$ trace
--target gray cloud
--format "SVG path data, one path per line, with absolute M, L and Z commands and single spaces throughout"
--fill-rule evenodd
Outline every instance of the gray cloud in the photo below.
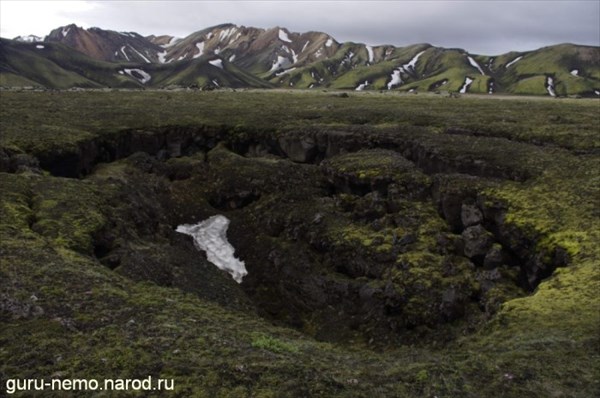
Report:
M 134 31 L 144 34 L 170 34 L 182 37 L 207 27 L 226 22 L 265 28 L 283 25 L 292 31 L 302 32 L 312 30 L 323 31 L 332 35 L 339 41 L 353 41 L 371 44 L 391 44 L 399 46 L 425 42 L 440 46 L 465 48 L 470 52 L 494 55 L 511 50 L 529 50 L 548 45 L 567 42 L 600 46 L 600 1 L 586 1 L 207 1 L 105 1 L 89 2 L 95 7 L 75 12 L 65 11 L 60 15 L 86 27 L 96 26 L 108 29 Z

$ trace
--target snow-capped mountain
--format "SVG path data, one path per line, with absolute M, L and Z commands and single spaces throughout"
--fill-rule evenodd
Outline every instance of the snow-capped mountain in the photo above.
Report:
M 600 47 L 563 44 L 528 52 L 515 52 L 494 56 L 472 54 L 465 50 L 440 48 L 425 44 L 397 47 L 391 45 L 371 46 L 360 43 L 340 43 L 327 33 L 319 32 L 295 33 L 281 26 L 268 29 L 225 24 L 207 28 L 181 38 L 165 35 L 143 36 L 134 32 L 119 32 L 97 28 L 84 29 L 72 24 L 55 29 L 44 39 L 33 36 L 15 38 L 23 47 L 14 47 L 9 40 L 2 40 L 2 57 L 7 59 L 0 66 L 2 85 L 17 85 L 27 81 L 50 87 L 64 87 L 70 84 L 89 86 L 127 86 L 162 87 L 169 85 L 224 87 L 289 87 L 309 89 L 317 87 L 356 90 L 440 91 L 490 94 L 503 93 L 558 96 L 563 95 L 600 95 Z M 83 67 L 72 63 L 83 62 L 94 71 L 81 78 L 61 79 L 58 85 L 47 67 L 36 68 L 11 61 L 29 50 L 44 64 L 49 62 L 81 77 Z M 78 56 L 66 55 L 76 49 Z M 214 74 L 219 69 L 220 77 Z

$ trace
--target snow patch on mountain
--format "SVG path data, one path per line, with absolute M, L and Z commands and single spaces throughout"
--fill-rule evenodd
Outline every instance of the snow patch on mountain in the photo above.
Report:
M 330 38 L 326 41 L 325 46 L 327 47 L 331 47 L 333 43 L 333 40 Z
M 516 58 L 510 62 L 505 65 L 505 68 L 508 68 L 514 64 L 519 61 L 524 57 L 522 56 L 520 56 Z
M 15 41 L 22 42 L 30 43 L 39 42 L 43 41 L 42 38 L 34 35 L 30 35 L 26 36 L 18 36 L 14 38 Z
M 233 28 L 226 29 L 220 32 L 219 37 L 219 41 L 224 41 L 229 38 L 232 34 L 236 32 L 237 28 L 235 27 L 231 27 Z
M 296 67 L 291 67 L 293 68 L 290 68 L 281 72 L 275 74 L 277 77 L 287 74 L 296 69 Z
M 467 56 L 469 62 L 471 66 L 477 68 L 482 75 L 486 75 L 485 74 L 482 69 L 479 65 L 471 56 Z
M 234 54 L 230 56 L 228 60 L 230 61 L 228 62 L 233 62 L 235 60 L 236 56 L 236 54 Z
M 395 86 L 402 84 L 401 73 L 401 69 L 397 69 L 392 72 L 390 81 L 387 85 L 388 90 L 392 89 Z
M 554 81 L 552 77 L 548 76 L 547 79 L 546 84 L 546 88 L 550 96 L 555 97 L 556 97 L 555 91 L 554 88 Z
M 426 50 L 424 50 L 415 55 L 408 63 L 403 65 L 403 68 L 407 70 L 410 68 L 411 69 L 414 71 L 418 60 L 425 51 Z
M 278 35 L 279 39 L 285 42 L 292 43 L 292 41 L 290 40 L 288 35 L 284 30 L 280 29 L 279 30 Z
M 125 74 L 126 73 L 140 82 L 140 83 L 144 84 L 151 80 L 151 75 L 141 69 L 124 69 Z
M 463 85 L 459 91 L 461 93 L 466 93 L 469 87 L 474 80 L 468 77 L 466 77 Z
M 310 41 L 306 41 L 306 42 L 303 47 L 301 51 L 302 52 L 304 52 L 306 48 L 307 48 L 310 43 Z
M 161 62 L 161 64 L 166 62 L 166 58 L 167 52 L 166 50 L 162 52 L 157 52 L 157 57 L 160 64 Z
M 61 32 L 63 37 L 63 38 L 67 36 L 70 31 L 70 27 L 66 27 L 68 28 L 62 28 Z
M 366 82 L 360 84 L 356 87 L 355 91 L 361 91 L 365 89 L 369 84 L 369 82 L 368 81 L 364 81 Z
M 373 62 L 374 58 L 374 54 L 372 46 L 368 46 L 367 44 L 366 49 L 368 53 L 368 62 L 371 63 Z
M 194 59 L 199 57 L 203 55 L 204 49 L 204 42 L 195 43 L 198 50 L 198 53 L 193 56 Z
M 218 68 L 223 69 L 223 64 L 221 59 L 213 59 L 215 60 L 210 60 L 209 63 L 210 64 Z
M 278 56 L 276 61 L 273 61 L 273 64 L 269 72 L 273 72 L 278 70 L 280 69 L 284 69 L 291 64 L 290 60 L 286 57 Z
M 233 246 L 229 243 L 226 234 L 231 220 L 221 215 L 216 215 L 194 225 L 186 224 L 178 226 L 176 231 L 193 237 L 195 247 L 199 250 L 206 252 L 207 260 L 219 268 L 229 273 L 237 283 L 241 283 L 243 277 L 247 275 L 248 273 L 245 267 L 245 263 L 234 256 L 235 250 Z
M 121 52 L 125 57 L 127 61 L 131 61 L 130 60 L 125 51 L 126 46 L 122 46 L 120 50 Z
M 152 62 L 137 50 L 134 47 L 130 46 L 128 47 L 130 48 L 136 53 L 147 63 L 151 63 Z
M 182 39 L 176 37 L 172 37 L 169 42 L 170 43 L 165 44 L 160 46 L 164 48 L 169 48 L 173 46 Z

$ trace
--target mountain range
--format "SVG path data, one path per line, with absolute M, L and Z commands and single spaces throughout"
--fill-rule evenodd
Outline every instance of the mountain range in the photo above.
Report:
M 167 35 L 143 36 L 134 32 L 119 32 L 97 28 L 84 29 L 73 24 L 52 30 L 45 38 L 34 36 L 18 37 L 12 40 L 0 39 L 0 87 L 34 86 L 54 89 L 83 88 L 151 88 L 192 87 L 206 89 L 223 88 L 275 88 L 280 87 L 310 89 L 323 88 L 357 90 L 375 90 L 452 92 L 490 94 L 500 93 L 509 94 L 558 96 L 572 95 L 593 97 L 600 96 L 600 47 L 569 44 L 560 44 L 525 52 L 514 51 L 495 56 L 472 54 L 463 49 L 435 47 L 429 44 L 418 44 L 402 47 L 390 45 L 371 46 L 352 42 L 339 43 L 329 34 L 321 32 L 294 33 L 283 27 L 267 29 L 224 24 L 204 29 L 182 38 Z

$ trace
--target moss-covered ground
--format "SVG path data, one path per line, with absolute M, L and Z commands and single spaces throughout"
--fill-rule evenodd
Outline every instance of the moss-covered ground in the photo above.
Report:
M 333 92 L 260 92 L 85 91 L 81 92 L 0 92 L 0 292 L 0 396 L 5 394 L 8 379 L 173 378 L 174 391 L 122 392 L 95 391 L 21 392 L 14 396 L 339 397 L 588 397 L 600 395 L 600 287 L 599 162 L 600 104 L 599 100 L 461 97 L 364 93 L 341 96 Z M 222 212 L 232 220 L 228 236 L 250 271 L 241 286 L 207 262 L 188 238 L 173 231 L 179 223 L 193 223 Z M 480 208 L 486 230 L 517 260 L 492 267 L 464 255 L 460 205 Z M 77 178 L 60 177 L 70 169 L 78 169 Z M 307 163 L 289 161 L 300 151 Z M 181 153 L 172 147 L 183 141 Z

